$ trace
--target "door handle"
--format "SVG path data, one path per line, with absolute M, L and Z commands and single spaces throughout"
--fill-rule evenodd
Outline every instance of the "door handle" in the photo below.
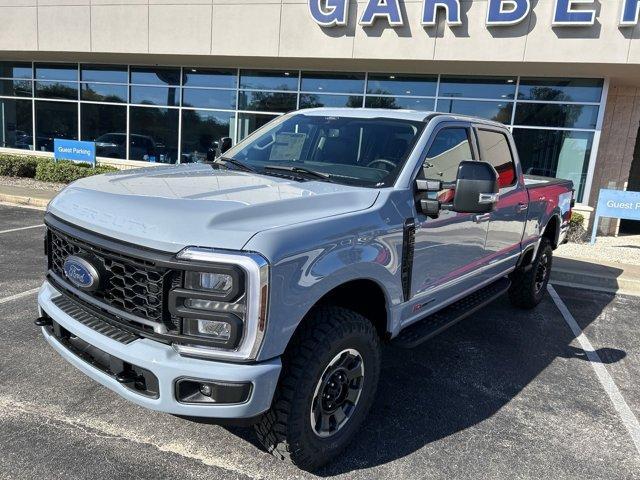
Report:
M 476 223 L 480 223 L 484 222 L 489 221 L 491 217 L 491 213 L 487 213 L 483 214 L 478 214 L 473 216 L 473 221 Z
M 516 208 L 516 212 L 519 213 L 520 213 L 527 210 L 528 208 L 528 204 L 523 202 L 521 202 L 517 204 Z

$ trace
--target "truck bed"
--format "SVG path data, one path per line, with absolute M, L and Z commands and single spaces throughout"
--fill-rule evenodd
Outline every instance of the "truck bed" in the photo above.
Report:
M 567 185 L 572 182 L 569 180 L 562 179 L 551 177 L 542 176 L 534 175 L 529 175 L 525 174 L 524 177 L 525 185 L 528 189 L 532 189 L 545 186 L 560 185 L 566 184 Z

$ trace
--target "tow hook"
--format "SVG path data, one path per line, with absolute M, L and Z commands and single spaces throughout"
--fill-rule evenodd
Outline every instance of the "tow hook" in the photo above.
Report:
M 38 317 L 34 322 L 35 325 L 39 327 L 44 327 L 49 326 L 53 323 L 52 322 L 50 318 L 46 316 L 41 316 L 43 317 Z
M 134 372 L 129 370 L 130 371 L 123 371 L 116 375 L 115 377 L 118 382 L 122 384 L 128 384 L 137 381 L 139 376 Z

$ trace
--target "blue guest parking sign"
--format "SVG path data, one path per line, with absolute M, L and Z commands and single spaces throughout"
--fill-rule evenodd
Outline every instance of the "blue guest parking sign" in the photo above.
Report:
M 594 244 L 596 240 L 597 229 L 600 217 L 606 217 L 633 220 L 640 220 L 640 192 L 615 190 L 609 189 L 601 189 L 599 195 L 595 216 L 591 240 L 591 244 Z
M 89 163 L 95 166 L 96 158 L 96 150 L 94 142 L 79 141 L 59 139 L 54 139 L 54 156 L 55 160 L 67 160 L 77 162 L 84 162 Z

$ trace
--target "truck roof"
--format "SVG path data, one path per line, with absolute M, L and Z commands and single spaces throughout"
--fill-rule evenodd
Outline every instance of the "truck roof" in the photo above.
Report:
M 348 108 L 344 107 L 338 108 L 332 108 L 320 107 L 318 108 L 302 109 L 294 113 L 302 113 L 306 115 L 321 116 L 346 116 L 358 118 L 382 118 L 399 119 L 417 121 L 426 121 L 436 116 L 446 116 L 452 119 L 457 120 L 471 121 L 484 124 L 505 127 L 501 123 L 482 118 L 463 115 L 452 113 L 432 111 L 424 111 L 404 109 L 361 108 Z

